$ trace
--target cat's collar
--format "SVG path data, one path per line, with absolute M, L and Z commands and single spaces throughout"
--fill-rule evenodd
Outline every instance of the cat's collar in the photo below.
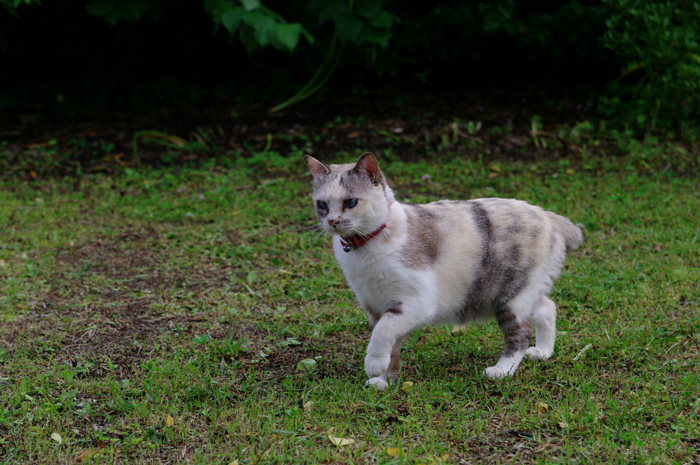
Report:
M 381 226 L 371 233 L 366 235 L 358 235 L 354 234 L 346 238 L 341 237 L 340 241 L 344 251 L 349 252 L 353 249 L 360 247 L 366 243 L 381 232 L 387 225 L 384 222 Z

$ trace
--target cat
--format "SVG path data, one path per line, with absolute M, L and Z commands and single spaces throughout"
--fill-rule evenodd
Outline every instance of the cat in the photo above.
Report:
M 368 315 L 372 330 L 364 365 L 369 384 L 382 390 L 399 378 L 401 341 L 414 330 L 427 325 L 462 324 L 495 317 L 505 336 L 505 348 L 496 365 L 485 369 L 483 373 L 488 378 L 512 376 L 525 355 L 537 360 L 547 360 L 553 353 L 556 334 L 556 304 L 547 297 L 564 263 L 567 252 L 577 248 L 583 238 L 581 230 L 566 218 L 519 200 L 490 198 L 462 201 L 442 200 L 426 204 L 403 203 L 396 200 L 373 154 L 364 152 L 355 164 L 327 165 L 306 154 L 304 159 L 314 178 L 313 202 L 321 230 L 333 234 L 333 250 L 346 278 Z M 533 322 L 535 327 L 536 346 L 529 348 Z

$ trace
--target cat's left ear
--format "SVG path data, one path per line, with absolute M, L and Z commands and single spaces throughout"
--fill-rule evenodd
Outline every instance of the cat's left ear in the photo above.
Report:
M 379 182 L 381 177 L 381 173 L 378 166 L 378 162 L 374 154 L 368 152 L 364 152 L 359 158 L 353 170 L 355 173 L 362 174 L 368 176 L 373 183 Z

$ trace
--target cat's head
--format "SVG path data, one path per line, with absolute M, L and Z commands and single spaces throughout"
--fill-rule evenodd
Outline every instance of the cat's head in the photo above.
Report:
M 315 210 L 321 227 L 325 232 L 347 236 L 354 234 L 369 234 L 383 224 L 386 219 L 390 203 L 394 200 L 393 194 L 387 185 L 384 176 L 380 170 L 375 156 L 370 153 L 363 153 L 355 164 L 327 165 L 308 155 L 304 157 L 306 163 L 314 177 L 314 189 L 313 198 Z

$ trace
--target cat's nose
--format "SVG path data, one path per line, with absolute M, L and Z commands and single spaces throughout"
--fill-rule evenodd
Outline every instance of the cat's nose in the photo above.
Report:
M 337 219 L 329 219 L 328 222 L 331 226 L 335 228 L 339 222 L 339 220 Z

